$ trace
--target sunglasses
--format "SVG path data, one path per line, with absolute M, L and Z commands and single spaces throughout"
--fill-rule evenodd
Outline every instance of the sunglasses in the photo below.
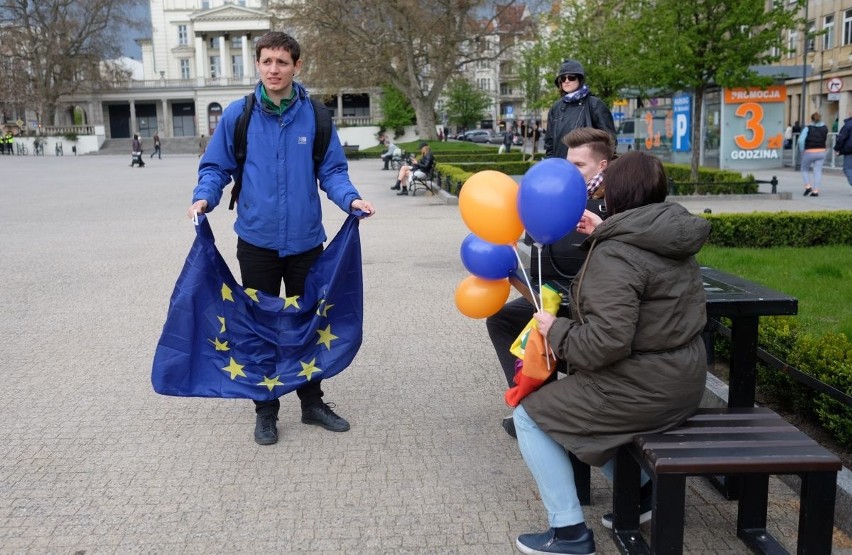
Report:
M 560 83 L 564 83 L 564 82 L 568 81 L 572 82 L 577 81 L 580 79 L 580 75 L 571 74 L 568 74 L 560 76 Z

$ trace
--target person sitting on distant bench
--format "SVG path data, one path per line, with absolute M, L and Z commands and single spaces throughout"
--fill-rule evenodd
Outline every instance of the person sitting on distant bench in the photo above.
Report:
M 414 179 L 426 179 L 431 172 L 435 161 L 429 145 L 425 140 L 419 144 L 421 154 L 420 160 L 415 160 L 414 165 L 403 165 L 399 172 L 397 181 L 391 190 L 399 190 L 398 195 L 408 195 L 408 188 Z
M 394 156 L 394 155 L 399 148 L 392 142 L 388 141 L 388 146 L 386 151 L 381 156 L 384 163 L 383 170 L 390 170 L 389 165 Z

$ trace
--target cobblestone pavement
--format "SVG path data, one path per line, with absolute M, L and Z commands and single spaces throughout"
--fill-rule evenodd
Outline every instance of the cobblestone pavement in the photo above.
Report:
M 398 197 L 389 189 L 394 177 L 375 160 L 353 162 L 352 174 L 364 197 L 374 202 L 379 214 L 361 224 L 366 303 L 364 345 L 350 369 L 325 383 L 326 396 L 353 425 L 349 433 L 337 434 L 301 424 L 296 397 L 283 398 L 278 445 L 261 447 L 253 442 L 254 413 L 250 401 L 162 397 L 151 391 L 151 359 L 164 320 L 170 294 L 195 233 L 186 216 L 198 161 L 195 156 L 168 156 L 131 170 L 126 156 L 59 157 L 1 157 L 0 252 L 0 358 L 7 381 L 0 391 L 0 553 L 259 553 L 282 552 L 365 553 L 513 553 L 515 535 L 546 528 L 546 518 L 533 482 L 513 440 L 501 429 L 503 379 L 482 322 L 464 318 L 453 306 L 453 290 L 466 273 L 459 259 L 459 244 L 468 233 L 455 207 L 434 196 Z M 700 478 L 688 481 L 685 551 L 696 554 L 746 553 L 735 534 L 735 503 L 725 501 Z M 775 479 L 771 483 L 770 530 L 794 550 L 798 498 Z M 615 553 L 613 542 L 598 522 L 610 505 L 611 489 L 598 472 L 593 472 L 593 504 L 585 510 L 601 554 Z M 234 214 L 221 207 L 209 216 L 221 251 L 236 274 Z M 325 228 L 333 236 L 343 219 L 343 213 L 328 204 Z M 836 553 L 849 553 L 852 541 L 838 532 Z

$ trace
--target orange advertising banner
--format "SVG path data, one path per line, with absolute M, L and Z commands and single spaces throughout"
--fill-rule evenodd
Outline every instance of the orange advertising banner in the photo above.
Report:
M 775 85 L 762 89 L 758 87 L 740 88 L 724 89 L 724 100 L 726 104 L 733 104 L 749 102 L 763 103 L 778 102 L 782 103 L 786 101 L 786 86 L 782 85 Z

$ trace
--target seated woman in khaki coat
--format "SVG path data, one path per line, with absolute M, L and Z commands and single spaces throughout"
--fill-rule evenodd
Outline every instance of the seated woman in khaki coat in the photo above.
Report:
M 654 157 L 633 150 L 610 164 L 605 175 L 605 199 L 610 217 L 603 223 L 586 214 L 578 229 L 592 233 L 582 245 L 589 250 L 586 262 L 571 287 L 569 318 L 556 318 L 542 311 L 534 316 L 556 357 L 568 363 L 569 376 L 549 383 L 527 396 L 513 414 L 521 452 L 538 486 L 550 522 L 548 531 L 518 536 L 517 546 L 524 553 L 592 554 L 596 551 L 592 531 L 587 528 L 577 495 L 568 451 L 592 466 L 610 465 L 618 446 L 628 443 L 635 434 L 661 431 L 682 423 L 697 410 L 705 385 L 706 355 L 700 334 L 706 322 L 705 297 L 700 269 L 694 257 L 708 237 L 710 224 L 677 204 L 665 202 L 667 182 L 661 163 Z

